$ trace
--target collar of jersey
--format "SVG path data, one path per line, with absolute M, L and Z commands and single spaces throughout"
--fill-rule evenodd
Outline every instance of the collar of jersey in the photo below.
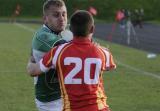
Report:
M 78 37 L 74 37 L 73 42 L 77 44 L 90 44 L 92 42 L 88 37 L 82 38 Z
M 55 34 L 58 35 L 58 33 L 50 29 L 47 25 L 43 24 L 43 27 L 49 30 L 50 32 Z

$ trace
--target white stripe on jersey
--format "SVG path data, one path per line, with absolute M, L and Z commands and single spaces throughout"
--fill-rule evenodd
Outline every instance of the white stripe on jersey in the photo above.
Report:
M 56 64 L 59 54 L 64 47 L 65 46 L 69 43 L 65 43 L 65 44 L 60 45 L 56 51 L 54 56 L 52 60 L 53 67 L 56 68 Z
M 43 63 L 42 61 L 44 60 L 42 58 L 39 63 L 40 68 L 42 72 L 46 72 L 51 68 L 46 67 Z

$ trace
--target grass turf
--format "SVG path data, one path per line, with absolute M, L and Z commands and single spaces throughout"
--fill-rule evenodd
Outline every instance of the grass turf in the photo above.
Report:
M 141 51 L 139 50 L 118 45 L 104 41 L 105 40 L 96 39 L 100 44 L 107 47 L 109 46 L 111 51 L 112 52 L 117 64 L 117 69 L 114 71 L 104 73 L 104 82 L 106 93 L 108 97 L 108 103 L 113 111 L 159 111 L 160 109 L 160 67 L 159 69 L 160 63 L 160 58 L 159 54 L 155 59 L 147 59 L 147 52 Z M 0 23 L 0 66 L 0 82 L 1 86 L 0 91 L 0 111 L 36 111 L 34 100 L 34 96 L 33 79 L 27 75 L 26 70 L 26 66 L 28 58 L 30 54 L 31 42 L 34 30 L 35 30 L 40 26 L 33 24 L 20 24 L 22 25 L 4 23 Z

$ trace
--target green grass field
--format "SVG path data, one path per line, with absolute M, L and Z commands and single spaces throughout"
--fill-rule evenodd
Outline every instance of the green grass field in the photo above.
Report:
M 106 42 L 102 40 L 96 39 L 96 41 L 103 45 L 107 47 L 109 46 L 111 51 L 112 52 L 117 64 L 117 70 L 110 72 L 106 72 L 104 75 L 105 88 L 108 98 L 108 103 L 113 111 L 160 111 L 160 67 L 159 69 L 160 63 L 160 55 L 153 59 L 147 59 L 147 52 L 142 51 L 135 49 L 122 46 Z M 30 54 L 31 42 L 34 31 L 39 27 L 39 25 L 31 24 L 14 24 L 0 23 L 0 83 L 0 111 L 37 111 L 34 102 L 34 97 L 33 78 L 29 77 L 26 72 L 26 65 Z

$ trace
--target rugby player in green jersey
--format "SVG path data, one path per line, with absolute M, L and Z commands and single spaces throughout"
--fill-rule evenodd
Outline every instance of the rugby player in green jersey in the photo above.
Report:
M 49 0 L 45 2 L 43 6 L 43 20 L 44 24 L 43 25 L 35 34 L 32 41 L 32 54 L 30 60 L 32 62 L 39 62 L 39 61 L 43 56 L 46 52 L 47 52 L 53 47 L 59 44 L 65 43 L 66 41 L 62 39 L 61 34 L 61 32 L 65 30 L 67 23 L 67 12 L 65 4 L 62 0 Z M 56 70 L 51 69 L 50 71 L 45 74 L 43 74 L 39 76 L 34 77 L 35 93 L 35 99 L 36 105 L 39 111 L 61 111 L 62 109 L 62 104 L 61 97 L 60 88 L 56 72 Z

